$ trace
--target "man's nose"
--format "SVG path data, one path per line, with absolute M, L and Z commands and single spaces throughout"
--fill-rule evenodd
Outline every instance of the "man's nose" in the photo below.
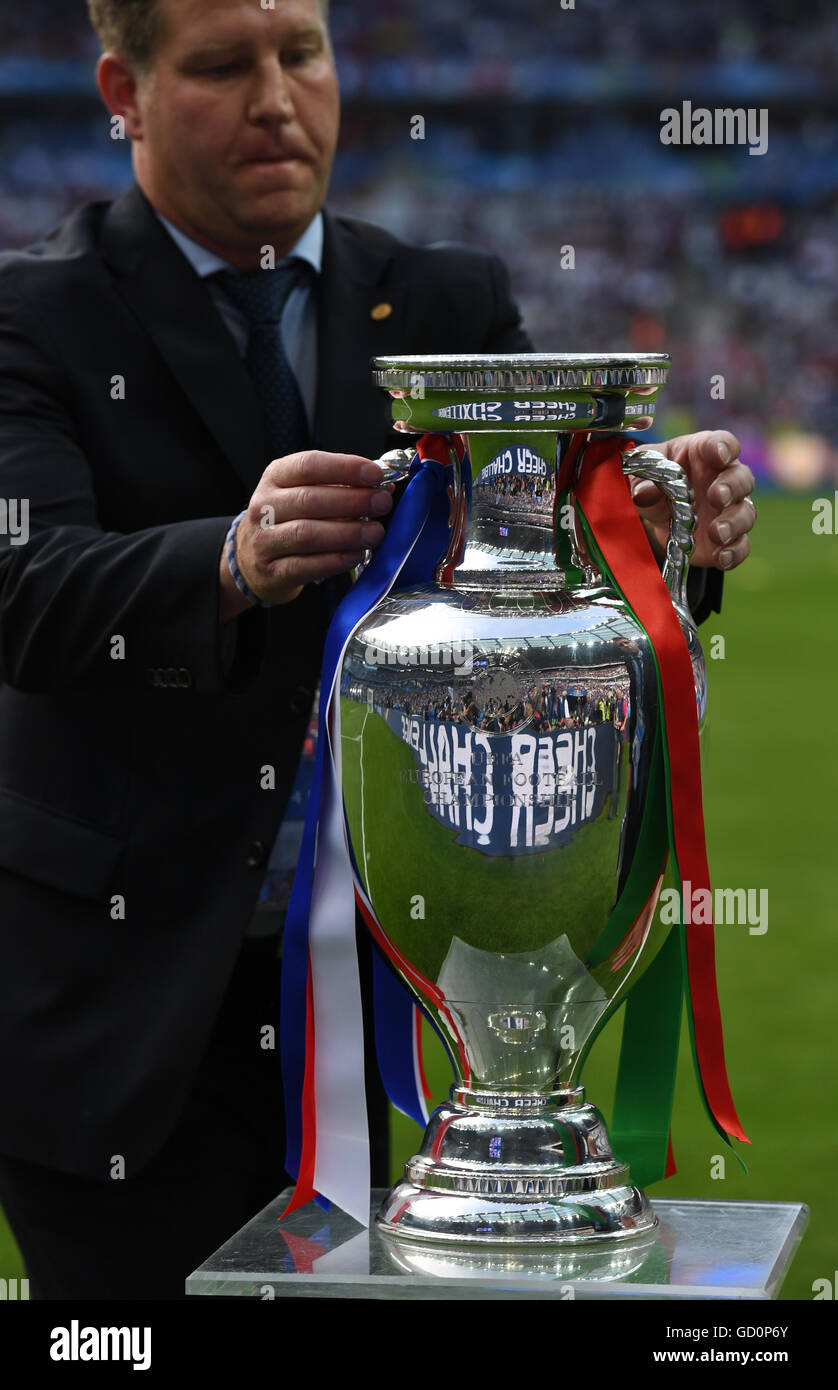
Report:
M 295 110 L 289 82 L 278 57 L 262 63 L 258 70 L 256 84 L 250 100 L 248 113 L 251 120 L 257 121 L 269 119 L 288 120 L 294 116 Z

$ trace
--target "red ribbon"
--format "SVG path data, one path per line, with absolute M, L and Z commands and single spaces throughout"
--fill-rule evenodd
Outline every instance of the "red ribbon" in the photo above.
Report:
M 302 1096 L 302 1145 L 299 1171 L 293 1195 L 278 1220 L 282 1219 L 317 1196 L 314 1181 L 316 1149 L 316 1114 L 314 1062 L 315 1058 L 313 983 L 311 965 L 309 961 L 307 981 L 305 1055 L 305 1067 Z
M 696 700 L 692 664 L 676 612 L 656 563 L 622 468 L 621 454 L 635 442 L 603 436 L 585 444 L 585 435 L 574 434 L 560 473 L 559 489 L 571 482 L 581 451 L 583 455 L 575 490 L 598 545 L 615 580 L 648 635 L 658 661 L 668 730 L 674 735 L 668 742 L 672 820 L 680 883 L 711 890 L 705 840 Z M 714 928 L 711 923 L 691 923 L 685 928 L 689 990 L 700 1079 L 711 1115 L 726 1134 L 750 1144 L 740 1123 L 730 1091 L 726 1069 L 721 1018 L 716 982 Z

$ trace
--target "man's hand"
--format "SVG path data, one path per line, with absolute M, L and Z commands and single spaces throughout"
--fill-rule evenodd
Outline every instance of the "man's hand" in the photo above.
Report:
M 381 471 L 375 463 L 355 455 L 333 454 L 312 450 L 273 460 L 262 476 L 236 532 L 236 560 L 243 579 L 253 593 L 268 603 L 278 605 L 294 601 L 305 584 L 344 572 L 360 562 L 366 550 L 376 549 L 385 535 L 383 527 L 372 517 L 386 515 L 393 505 L 389 491 L 380 487 Z M 220 622 L 225 622 L 252 606 L 235 585 L 224 552 L 220 558 Z
M 682 466 L 693 489 L 697 524 L 692 564 L 729 570 L 742 563 L 751 551 L 747 533 L 753 528 L 756 514 L 754 505 L 748 499 L 754 487 L 754 477 L 748 467 L 736 461 L 741 445 L 729 431 L 717 430 L 685 435 L 651 446 Z M 632 496 L 655 549 L 662 554 L 665 550 L 669 529 L 669 516 L 667 503 L 654 483 L 632 479 Z

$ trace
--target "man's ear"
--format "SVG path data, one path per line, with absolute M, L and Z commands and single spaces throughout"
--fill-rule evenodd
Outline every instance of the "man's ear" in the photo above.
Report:
M 96 74 L 98 88 L 104 102 L 113 115 L 121 117 L 124 122 L 125 133 L 131 140 L 141 140 L 143 136 L 142 121 L 137 97 L 138 81 L 136 70 L 117 54 L 108 51 L 99 58 Z

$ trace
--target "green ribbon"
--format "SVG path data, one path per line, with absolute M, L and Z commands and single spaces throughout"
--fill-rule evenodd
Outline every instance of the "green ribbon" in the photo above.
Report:
M 690 996 L 680 876 L 675 848 L 666 721 L 661 678 L 656 654 L 650 641 L 658 693 L 658 712 L 646 799 L 635 855 L 623 890 L 588 964 L 595 967 L 618 946 L 648 899 L 669 848 L 681 906 L 677 923 L 640 979 L 616 1006 L 626 1005 L 613 1116 L 610 1131 L 614 1155 L 630 1164 L 632 1181 L 642 1187 L 665 1178 L 673 1107 L 683 1006 L 686 997 L 693 1061 L 704 1108 L 716 1132 L 736 1156 L 745 1173 L 748 1169 L 711 1112 L 704 1091 L 698 1061 Z M 591 528 L 577 499 L 576 505 L 588 550 L 593 560 L 639 622 L 599 548 Z M 597 1037 L 617 1011 L 613 1005 L 600 1020 L 588 1040 L 580 1058 L 580 1073 Z

